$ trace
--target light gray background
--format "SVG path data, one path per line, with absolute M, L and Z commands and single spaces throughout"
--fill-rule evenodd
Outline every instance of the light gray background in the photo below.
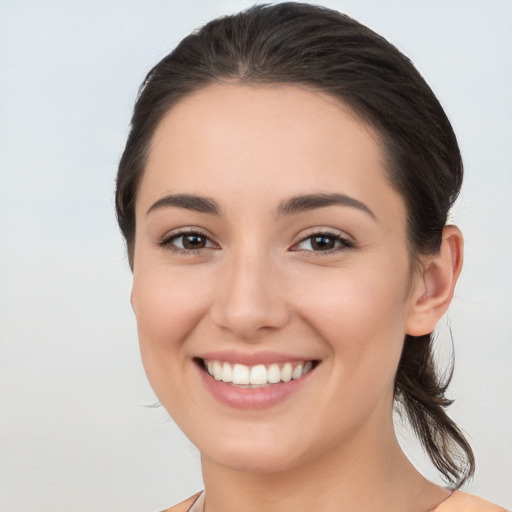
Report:
M 144 407 L 156 401 L 144 375 L 139 358 L 134 319 L 129 304 L 130 274 L 113 214 L 113 183 L 136 91 L 147 70 L 191 30 L 214 17 L 249 6 L 252 1 L 150 0 L 70 1 L 0 0 L 0 511 L 152 511 L 168 506 L 201 488 L 198 454 L 162 410 Z M 467 172 L 463 195 L 452 217 L 466 234 L 466 264 L 451 312 L 457 362 L 451 395 L 457 399 L 451 413 L 472 439 L 479 467 L 470 491 L 510 507 L 512 468 L 512 369 L 512 164 L 512 0 L 330 0 L 323 4 L 339 9 L 374 28 L 412 58 L 440 98 L 458 134 Z M 435 474 L 405 433 L 404 443 L 413 460 L 433 479 Z M 443 351 L 450 345 L 445 326 L 439 336 Z

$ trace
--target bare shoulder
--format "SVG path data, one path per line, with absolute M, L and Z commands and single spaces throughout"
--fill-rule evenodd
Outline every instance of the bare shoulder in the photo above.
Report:
M 161 512 L 187 512 L 201 494 L 201 492 L 199 492 L 182 502 L 163 511 Z
M 455 491 L 452 495 L 434 510 L 433 512 L 507 512 L 504 508 L 481 498 L 461 491 Z

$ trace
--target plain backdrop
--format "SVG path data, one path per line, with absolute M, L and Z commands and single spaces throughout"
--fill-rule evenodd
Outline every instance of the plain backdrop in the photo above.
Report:
M 156 511 L 181 500 L 202 487 L 198 454 L 162 409 L 149 407 L 157 401 L 145 378 L 139 356 L 134 318 L 129 303 L 131 277 L 114 217 L 113 194 L 116 168 L 126 137 L 132 106 L 144 74 L 186 34 L 214 17 L 250 6 L 252 1 L 218 0 L 112 0 L 106 1 L 0 0 L 0 508 L 1 512 L 33 511 Z M 452 217 L 466 236 L 466 262 L 450 315 L 457 366 L 449 395 L 457 399 L 450 412 L 472 441 L 479 466 L 469 490 L 511 508 L 512 504 L 512 370 L 512 0 L 330 0 L 322 4 L 344 11 L 386 37 L 414 61 L 440 99 L 458 135 L 466 169 L 464 190 Z M 431 478 L 439 480 L 411 436 L 400 428 L 402 441 L 412 460 Z M 442 323 L 438 339 L 442 354 L 450 350 L 447 322 Z

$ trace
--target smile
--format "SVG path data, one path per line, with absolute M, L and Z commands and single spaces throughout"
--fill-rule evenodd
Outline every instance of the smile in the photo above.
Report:
M 238 363 L 232 363 L 215 360 L 202 360 L 203 369 L 212 377 L 217 381 L 221 381 L 235 387 L 250 388 L 255 388 L 266 387 L 282 383 L 286 383 L 300 378 L 308 373 L 314 368 L 314 361 L 300 361 L 280 363 L 260 364 L 249 366 Z

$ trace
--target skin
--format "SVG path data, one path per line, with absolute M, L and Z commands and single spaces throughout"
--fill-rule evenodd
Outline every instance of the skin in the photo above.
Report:
M 387 511 L 429 511 L 448 496 L 447 491 L 426 481 L 405 458 L 396 440 L 392 420 L 393 384 L 406 332 L 415 335 L 431 332 L 448 306 L 462 263 L 462 237 L 455 227 L 446 227 L 439 254 L 422 259 L 421 269 L 412 268 L 406 234 L 406 212 L 403 199 L 389 183 L 378 136 L 337 101 L 326 95 L 294 86 L 256 86 L 225 84 L 210 86 L 182 100 L 167 113 L 154 134 L 137 200 L 132 303 L 137 319 L 142 358 L 150 383 L 164 406 L 201 453 L 207 512 L 239 510 L 320 511 L 344 510 Z M 204 387 L 194 357 L 211 350 L 234 350 L 251 354 L 269 350 L 321 362 L 299 389 L 278 405 L 262 409 L 236 409 L 219 403 Z M 334 192 L 349 196 L 364 204 L 371 213 L 350 205 L 332 205 L 278 216 L 279 205 L 297 195 Z M 169 205 L 148 211 L 157 201 L 170 194 L 193 194 L 214 200 L 219 205 L 219 216 Z M 182 231 L 201 231 L 203 248 L 194 251 L 183 247 Z M 312 245 L 311 235 L 327 231 L 335 247 L 329 252 Z

